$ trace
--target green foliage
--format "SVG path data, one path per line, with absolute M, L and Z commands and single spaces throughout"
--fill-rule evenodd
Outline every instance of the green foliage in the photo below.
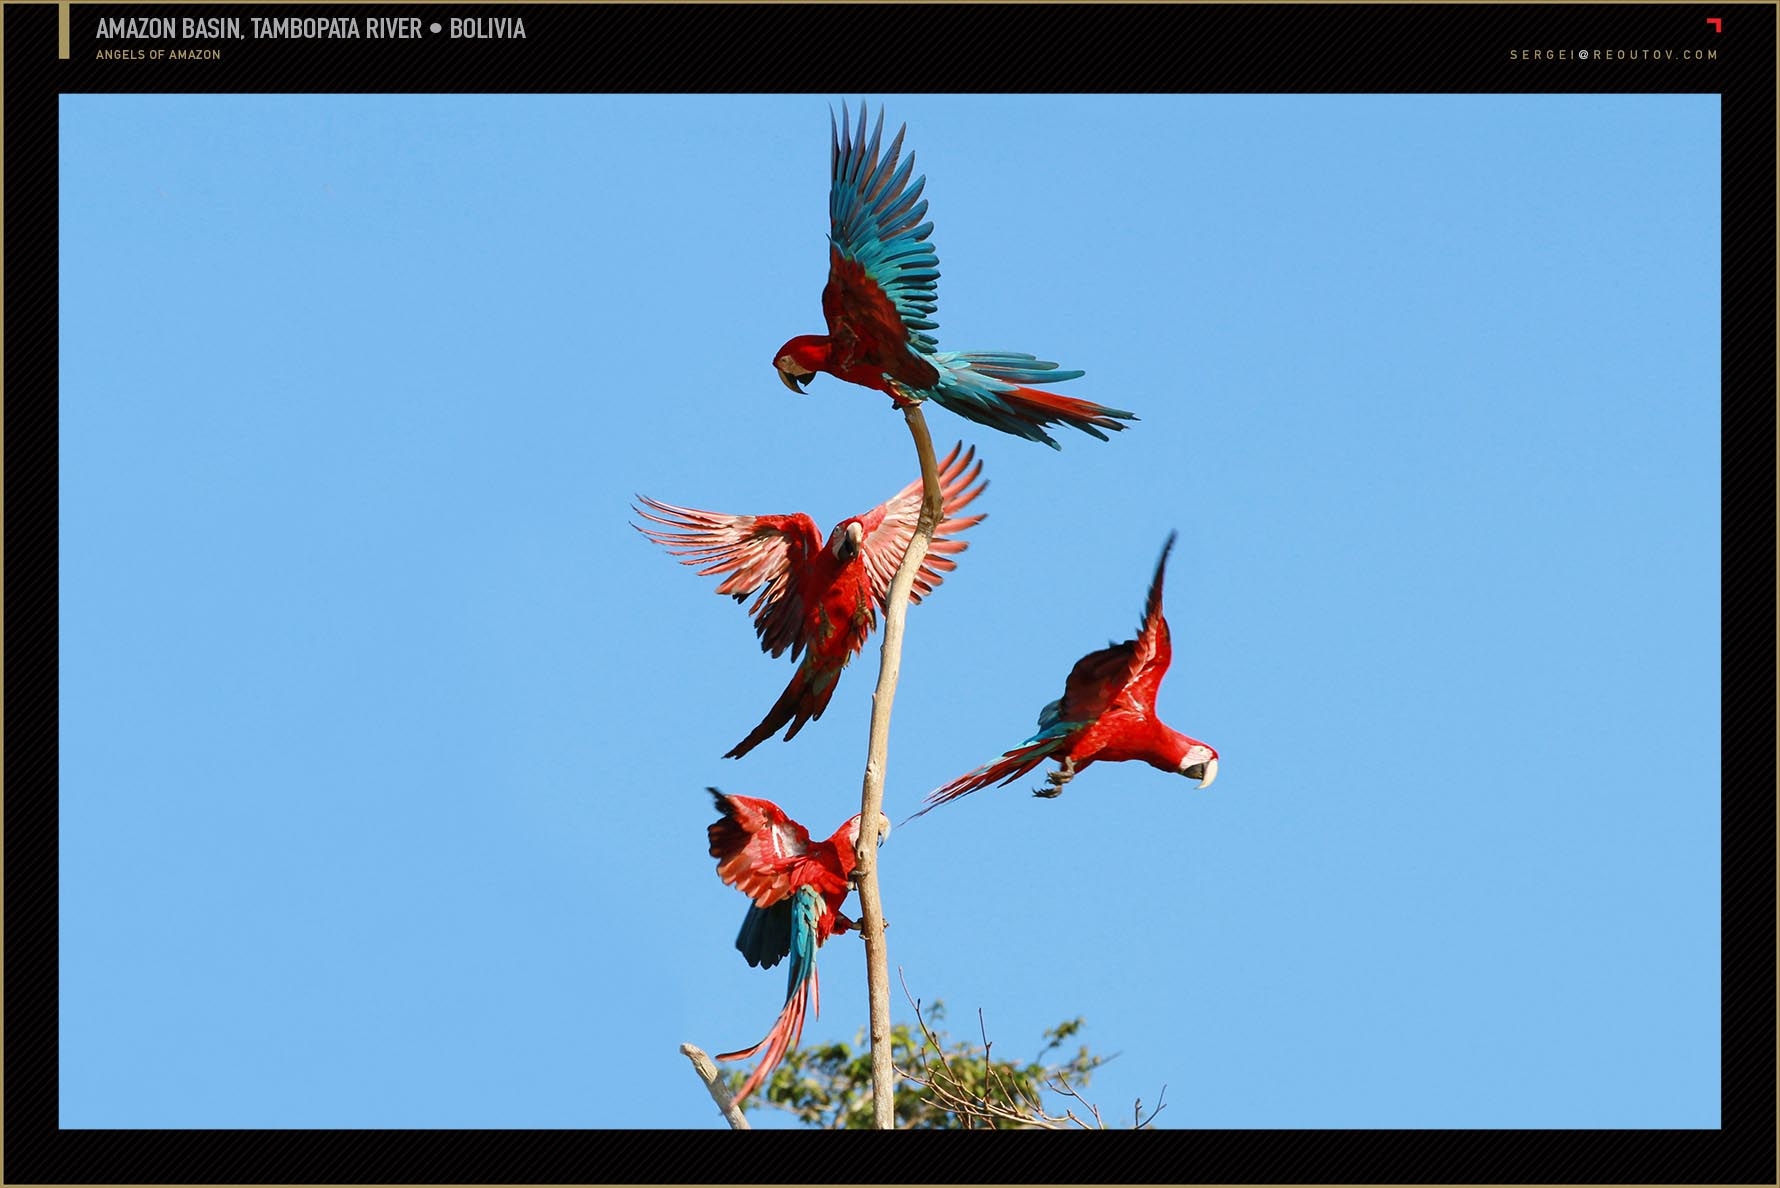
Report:
M 892 1029 L 893 1059 L 900 1076 L 894 1095 L 898 1128 L 1025 1128 L 1068 1124 L 1073 1115 L 1048 1115 L 1043 1108 L 1045 1092 L 1072 1097 L 1110 1057 L 1095 1056 L 1085 1044 L 1066 1057 L 1061 1048 L 1085 1026 L 1079 1016 L 1042 1033 L 1046 1042 L 1034 1059 L 1024 1064 L 992 1058 L 993 1041 L 953 1040 L 938 1025 L 944 1018 L 943 1004 L 935 1000 L 912 1024 L 895 1024 Z M 869 1129 L 872 1125 L 870 1049 L 862 1030 L 852 1042 L 793 1049 L 763 1088 L 742 1104 L 745 1111 L 764 1106 L 788 1111 L 807 1125 L 830 1129 Z M 746 1073 L 726 1073 L 726 1084 L 732 1093 L 740 1088 Z

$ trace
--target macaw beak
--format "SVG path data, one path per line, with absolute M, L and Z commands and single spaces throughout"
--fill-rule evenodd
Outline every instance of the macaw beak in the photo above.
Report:
M 844 531 L 838 529 L 832 539 L 828 550 L 843 564 L 850 563 L 859 556 L 864 538 L 863 526 L 856 520 L 846 524 Z
M 1217 777 L 1218 757 L 1210 748 L 1200 744 L 1192 748 L 1182 762 L 1180 770 L 1184 776 L 1199 780 L 1199 786 L 1201 790 L 1211 787 Z
M 780 364 L 777 369 L 782 381 L 787 388 L 799 394 L 807 394 L 807 385 L 813 377 L 813 373 L 803 373 L 796 376 Z

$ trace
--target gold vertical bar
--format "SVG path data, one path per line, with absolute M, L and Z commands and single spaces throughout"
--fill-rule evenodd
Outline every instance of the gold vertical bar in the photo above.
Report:
M 70 59 L 70 0 L 61 0 L 58 4 L 58 55 L 60 59 Z

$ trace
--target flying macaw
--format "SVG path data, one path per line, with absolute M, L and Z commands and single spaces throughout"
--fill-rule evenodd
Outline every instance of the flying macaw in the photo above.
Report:
M 1093 762 L 1140 760 L 1160 769 L 1200 780 L 1199 788 L 1209 788 L 1217 777 L 1218 753 L 1212 746 L 1167 727 L 1157 716 L 1155 705 L 1159 687 L 1171 661 L 1170 630 L 1161 610 L 1166 561 L 1177 536 L 1171 532 L 1157 565 L 1136 638 L 1089 654 L 1077 662 L 1068 677 L 1063 696 L 1042 708 L 1038 719 L 1039 731 L 1017 748 L 931 793 L 918 817 L 933 808 L 995 782 L 1008 784 L 1049 758 L 1061 766 L 1046 777 L 1051 787 L 1034 791 L 1037 796 L 1054 797 L 1077 774 Z
M 710 788 L 721 817 L 708 827 L 709 854 L 716 858 L 719 877 L 753 899 L 735 943 L 750 965 L 768 969 L 790 954 L 786 1002 L 768 1034 L 752 1047 L 716 1056 L 720 1061 L 744 1060 L 764 1048 L 765 1054 L 734 1099 L 738 1104 L 769 1077 L 789 1048 L 799 1042 L 806 1013 L 820 1014 L 816 952 L 830 935 L 859 927 L 838 911 L 850 890 L 862 820 L 856 813 L 825 841 L 811 843 L 807 830 L 769 800 L 727 795 Z M 889 835 L 891 822 L 880 813 L 878 843 Z
M 928 239 L 933 224 L 922 222 L 928 204 L 920 198 L 925 176 L 908 183 L 915 156 L 896 166 L 906 125 L 898 130 L 884 158 L 879 157 L 883 109 L 867 142 L 864 106 L 854 133 L 844 104 L 838 129 L 831 118 L 830 274 L 821 299 L 828 334 L 794 336 L 775 353 L 775 366 L 785 386 L 800 392 L 818 370 L 889 394 L 895 407 L 930 399 L 969 420 L 1061 449 L 1043 426 L 1063 423 L 1107 441 L 1105 430 L 1123 430 L 1120 420 L 1137 420 L 1132 413 L 1024 386 L 1079 378 L 1083 373 L 1019 352 L 940 352 L 934 337 L 938 259 Z
M 804 657 L 795 675 L 762 721 L 724 757 L 740 758 L 789 722 L 787 742 L 810 720 L 822 716 L 842 671 L 876 626 L 878 609 L 886 604 L 890 584 L 913 538 L 923 497 L 919 478 L 885 503 L 836 525 L 825 544 L 816 524 L 805 514 L 750 516 L 699 511 L 638 497 L 651 511 L 634 507 L 638 514 L 666 529 L 637 528 L 689 565 L 704 565 L 700 575 L 726 574 L 716 590 L 742 602 L 759 591 L 750 610 L 763 651 Z M 984 516 L 957 517 L 987 486 L 973 451 L 958 443 L 939 466 L 945 511 L 911 591 L 911 602 L 919 602 L 957 564 L 950 558 L 968 546 L 954 536 L 979 523 Z

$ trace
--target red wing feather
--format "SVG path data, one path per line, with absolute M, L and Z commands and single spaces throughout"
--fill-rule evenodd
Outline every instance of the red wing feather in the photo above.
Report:
M 1146 712 L 1153 712 L 1157 689 L 1171 661 L 1170 631 L 1163 615 L 1163 588 L 1166 564 L 1177 534 L 1171 533 L 1166 543 L 1147 594 L 1144 612 L 1136 638 L 1089 654 L 1077 662 L 1067 680 L 1059 716 L 1065 721 L 1092 721 L 1122 697 L 1130 699 Z
M 1163 614 L 1163 589 L 1166 565 L 1177 535 L 1171 531 L 1160 557 L 1146 598 L 1145 609 L 1138 635 L 1134 641 L 1131 672 L 1127 682 L 1130 694 L 1144 709 L 1153 712 L 1159 685 L 1171 662 L 1172 655 L 1170 630 Z
M 911 602 L 918 602 L 943 580 L 944 573 L 956 568 L 951 556 L 964 550 L 968 543 L 954 537 L 980 522 L 985 516 L 959 517 L 959 513 L 987 488 L 987 480 L 979 481 L 983 464 L 975 459 L 974 446 L 967 450 L 960 441 L 938 465 L 938 473 L 944 501 L 944 514 L 911 590 Z M 886 604 L 890 585 L 913 539 L 923 496 L 922 482 L 917 478 L 889 500 L 859 517 L 866 534 L 862 550 L 874 597 L 880 608 Z
M 636 526 L 643 535 L 666 548 L 688 566 L 702 565 L 700 576 L 726 575 L 715 589 L 740 601 L 759 591 L 748 613 L 755 619 L 763 650 L 777 657 L 789 647 L 794 659 L 806 644 L 800 579 L 810 559 L 822 548 L 823 540 L 815 523 L 805 514 L 753 516 L 723 514 L 667 504 L 638 495 L 649 510 L 634 508 L 643 518 L 665 527 L 659 529 Z
M 909 348 L 910 333 L 887 294 L 857 260 L 847 259 L 831 246 L 831 271 L 822 295 L 822 308 L 836 355 L 855 367 L 864 366 L 880 371 L 915 389 L 928 389 L 939 382 L 939 371 Z
M 1089 654 L 1076 662 L 1067 679 L 1058 714 L 1060 721 L 1086 723 L 1095 721 L 1111 707 L 1130 682 L 1135 670 L 1133 659 L 1136 641 L 1125 641 Z
M 770 801 L 742 796 L 728 796 L 710 787 L 721 817 L 708 827 L 709 855 L 718 859 L 717 872 L 722 880 L 750 897 L 759 907 L 768 907 L 794 892 L 793 871 L 810 849 L 808 831 Z

